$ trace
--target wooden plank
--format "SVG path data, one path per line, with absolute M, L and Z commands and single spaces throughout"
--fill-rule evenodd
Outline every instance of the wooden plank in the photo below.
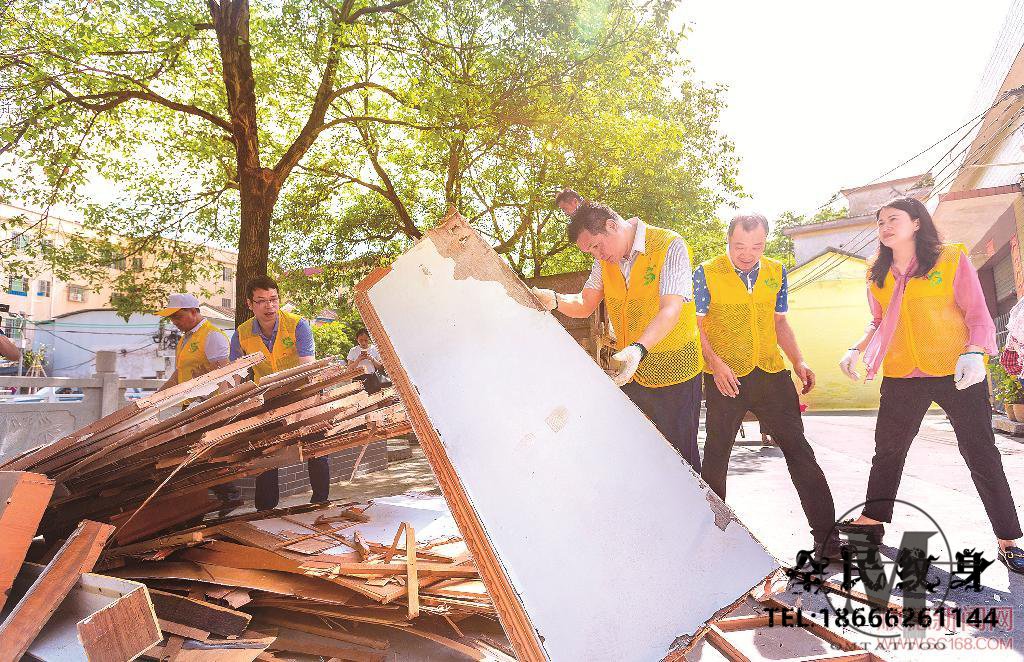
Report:
M 176 533 L 128 545 L 124 545 L 106 550 L 103 555 L 104 560 L 127 556 L 142 555 L 147 553 L 165 549 L 191 546 L 204 542 L 204 533 L 199 531 Z
M 92 569 L 113 529 L 110 525 L 86 520 L 82 522 L 59 550 L 53 560 L 49 563 L 23 599 L 17 604 L 0 626 L 0 662 L 13 662 L 23 655 L 43 627 L 79 579 L 80 575 Z
M 190 626 L 223 637 L 239 636 L 245 631 L 251 620 L 251 615 L 207 602 L 150 588 L 150 595 L 157 617 L 163 620 Z
M 730 632 L 765 627 L 769 627 L 769 618 L 767 614 L 756 614 L 750 615 L 725 618 L 713 621 L 714 625 L 722 632 Z
M 267 624 L 286 628 L 352 644 L 380 650 L 386 650 L 390 647 L 388 640 L 353 634 L 330 626 L 323 620 L 300 614 L 293 613 L 282 609 L 261 609 L 258 614 L 258 620 L 261 624 Z
M 316 634 L 285 629 L 278 629 L 277 638 L 271 646 L 273 650 L 287 651 L 309 655 L 348 661 L 349 662 L 384 662 L 387 658 L 384 654 L 363 651 L 341 643 L 337 640 Z
M 1 471 L 0 476 L 0 558 L 0 611 L 4 606 L 9 592 L 17 575 L 54 489 L 54 482 L 43 475 L 27 472 Z
M 166 634 L 172 634 L 189 639 L 202 641 L 210 638 L 210 632 L 194 627 L 162 619 L 158 619 L 158 623 L 162 631 Z
M 133 520 L 134 510 L 111 517 L 109 522 L 117 528 L 112 540 L 119 544 L 127 544 L 146 539 L 173 526 L 188 522 L 220 508 L 220 502 L 209 497 L 207 493 L 197 493 L 185 495 L 166 495 L 149 503 L 146 517 Z
M 226 640 L 209 640 L 205 641 L 185 640 L 180 644 L 181 648 L 174 655 L 172 659 L 176 662 L 252 662 L 272 644 L 275 638 L 269 637 Z M 167 646 L 157 646 L 147 652 L 147 656 L 154 656 L 161 660 L 167 656 Z
M 353 597 L 352 590 L 326 580 L 280 572 L 261 570 L 241 569 L 197 563 L 173 562 L 150 563 L 113 570 L 109 573 L 114 576 L 136 579 L 182 579 L 263 591 L 291 596 L 298 596 L 327 603 L 342 605 L 348 603 Z
M 406 562 L 407 570 L 406 579 L 408 614 L 410 619 L 414 619 L 419 616 L 419 582 L 417 568 L 415 533 L 414 528 L 411 524 L 405 522 L 404 526 L 406 537 Z
M 744 654 L 730 642 L 726 638 L 723 632 L 716 625 L 712 624 L 708 626 L 705 637 L 708 642 L 720 653 L 732 662 L 750 662 L 750 658 Z

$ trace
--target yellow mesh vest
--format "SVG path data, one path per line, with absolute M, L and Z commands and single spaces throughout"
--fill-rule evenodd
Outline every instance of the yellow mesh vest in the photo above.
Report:
M 256 384 L 267 375 L 299 365 L 299 357 L 296 344 L 296 328 L 302 317 L 283 311 L 278 311 L 278 329 L 273 348 L 266 359 L 252 368 Z M 260 334 L 254 331 L 255 318 L 251 318 L 238 327 L 239 344 L 245 354 L 260 352 L 267 356 L 268 351 Z
M 963 313 L 955 301 L 953 284 L 960 257 L 965 251 L 963 244 L 951 244 L 944 247 L 933 269 L 924 277 L 909 278 L 903 297 L 898 324 L 884 359 L 882 373 L 889 377 L 904 377 L 918 369 L 929 375 L 938 376 L 953 375 L 959 357 L 967 345 L 969 334 Z M 891 273 L 886 276 L 884 287 L 880 288 L 873 282 L 869 283 L 871 293 L 881 305 L 884 314 L 888 309 L 894 290 L 894 279 Z
M 737 274 L 727 254 L 702 263 L 711 301 L 702 326 L 713 350 L 732 370 L 737 377 L 745 376 L 758 367 L 770 374 L 786 369 L 778 345 L 775 323 L 775 306 L 782 283 L 782 264 L 774 260 L 761 257 L 758 277 L 752 292 L 748 292 L 745 284 Z
M 660 275 L 671 240 L 680 237 L 676 232 L 647 225 L 645 240 L 645 252 L 638 255 L 631 269 L 628 289 L 618 264 L 602 262 L 602 276 L 605 301 L 616 336 L 617 349 L 622 349 L 637 340 L 660 309 Z M 699 374 L 704 367 L 696 324 L 695 305 L 692 301 L 684 303 L 678 323 L 665 338 L 652 348 L 639 366 L 632 379 L 644 387 L 662 387 L 681 383 Z
M 205 345 L 208 334 L 213 333 L 226 334 L 208 321 L 204 319 L 197 330 L 186 341 L 184 336 L 179 339 L 176 350 L 176 362 L 177 380 L 179 384 L 200 375 L 210 372 L 212 368 L 205 353 Z

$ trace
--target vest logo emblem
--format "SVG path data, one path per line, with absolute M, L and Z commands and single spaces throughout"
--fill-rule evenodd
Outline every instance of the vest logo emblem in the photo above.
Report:
M 288 337 L 284 337 L 286 338 L 282 338 L 282 343 L 285 347 L 290 348 L 294 346 L 295 342 L 292 338 Z
M 780 287 L 780 283 L 773 277 L 771 277 L 765 281 L 765 285 L 770 289 L 775 289 Z
M 930 283 L 934 287 L 936 287 L 942 283 L 942 275 L 939 270 L 935 270 L 929 273 L 927 277 Z
M 643 278 L 644 285 L 649 285 L 653 283 L 656 279 L 656 275 L 654 271 L 653 265 L 648 265 L 645 271 Z
M 189 345 L 189 348 L 191 352 L 196 352 L 199 350 L 199 346 L 197 342 L 193 341 L 191 341 Z

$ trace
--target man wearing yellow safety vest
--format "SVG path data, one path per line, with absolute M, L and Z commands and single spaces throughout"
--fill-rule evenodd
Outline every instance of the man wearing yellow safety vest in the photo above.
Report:
M 618 351 L 613 357 L 619 367 L 613 380 L 649 419 L 695 470 L 700 471 L 700 459 L 697 440 L 701 394 L 701 372 L 703 368 L 692 293 L 692 277 L 689 250 L 684 240 L 675 232 L 647 224 L 636 218 L 625 220 L 607 205 L 583 200 L 575 211 L 568 227 L 568 236 L 580 249 L 596 258 L 589 277 L 581 293 L 571 295 L 557 294 L 551 290 L 534 289 L 534 293 L 546 307 L 571 317 L 586 318 L 605 300 L 615 333 Z
M 311 327 L 305 319 L 280 309 L 279 286 L 269 276 L 258 276 L 249 281 L 246 286 L 246 302 L 254 317 L 240 324 L 231 339 L 230 356 L 231 360 L 257 352 L 264 353 L 265 360 L 253 367 L 254 381 L 258 382 L 269 374 L 315 361 L 315 348 Z M 279 499 L 278 469 L 271 469 L 257 477 L 255 483 L 255 506 L 258 511 L 276 508 Z M 307 463 L 309 478 L 313 493 L 311 503 L 328 501 L 330 474 L 328 457 L 312 458 Z
M 783 454 L 814 538 L 816 555 L 838 561 L 840 550 L 832 493 L 804 433 L 798 395 L 790 372 L 786 368 L 780 348 L 787 354 L 806 394 L 814 387 L 815 376 L 803 359 L 794 334 L 787 321 L 788 293 L 786 269 L 779 262 L 763 257 L 769 222 L 760 214 L 735 216 L 728 226 L 728 252 L 701 264 L 692 275 L 697 317 L 705 362 L 706 434 L 702 477 L 724 501 L 729 458 L 738 430 L 747 411 L 752 411 L 768 429 Z
M 190 294 L 174 293 L 169 296 L 167 306 L 155 314 L 168 319 L 183 333 L 177 344 L 175 370 L 167 381 L 159 390 L 165 389 L 227 365 L 229 357 L 229 343 L 226 334 L 203 317 L 200 312 L 200 303 L 196 297 Z

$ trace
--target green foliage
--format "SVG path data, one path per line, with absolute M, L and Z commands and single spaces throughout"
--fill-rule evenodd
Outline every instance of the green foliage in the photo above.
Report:
M 988 370 L 992 381 L 994 397 L 1006 404 L 1024 404 L 1024 389 L 1019 378 L 1008 374 L 998 361 L 991 361 L 988 366 Z
M 155 307 L 172 290 L 202 278 L 214 246 L 238 247 L 240 284 L 253 268 L 288 275 L 288 296 L 309 315 L 336 306 L 337 295 L 373 265 L 389 262 L 454 205 L 521 274 L 537 275 L 587 267 L 590 261 L 565 239 L 565 218 L 552 205 L 553 192 L 566 186 L 687 237 L 699 260 L 719 251 L 725 236 L 714 211 L 742 197 L 732 143 L 715 128 L 724 103 L 723 89 L 696 84 L 668 20 L 678 0 L 549 0 L 523 3 L 506 0 L 420 0 L 373 5 L 327 0 L 322 2 L 235 0 L 213 3 L 130 0 L 126 3 L 12 0 L 0 38 L 0 93 L 6 104 L 0 125 L 0 196 L 45 210 L 57 202 L 84 210 L 86 238 L 69 240 L 50 252 L 30 248 L 17 266 L 0 238 L 0 268 L 28 270 L 39 262 L 97 285 L 113 280 L 121 313 Z M 216 7 L 243 6 L 240 37 L 225 43 Z M 111 273 L 111 260 L 145 254 L 155 266 L 140 274 Z M 39 221 L 22 219 L 5 229 L 28 233 L 39 247 Z M 295 276 L 301 267 L 327 266 L 315 279 Z M 237 65 L 237 54 L 251 59 L 251 79 Z M 266 233 L 251 219 L 265 212 L 271 218 Z M 252 88 L 254 110 L 243 95 Z
M 316 350 L 316 358 L 320 359 L 329 356 L 336 356 L 344 358 L 352 347 L 356 345 L 355 334 L 362 326 L 362 322 L 357 313 L 349 309 L 344 317 L 340 317 L 337 321 L 325 324 L 316 325 L 312 327 Z
M 792 211 L 785 211 L 776 219 L 770 223 L 771 234 L 766 247 L 765 254 L 780 261 L 788 268 L 792 268 L 795 263 L 794 246 L 791 238 L 783 234 L 783 230 L 809 224 L 824 222 L 846 217 L 848 213 L 847 208 L 835 209 L 828 207 L 820 210 L 809 219 L 805 216 Z

